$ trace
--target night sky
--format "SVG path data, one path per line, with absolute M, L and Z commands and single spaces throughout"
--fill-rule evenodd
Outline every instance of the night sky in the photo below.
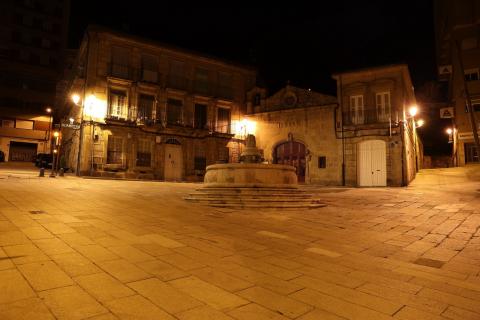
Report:
M 408 62 L 416 88 L 424 82 L 435 78 L 433 15 L 432 1 L 428 0 L 384 1 L 287 1 L 283 2 L 239 1 L 210 2 L 206 1 L 112 1 L 72 0 L 70 27 L 70 48 L 78 47 L 79 40 L 88 23 L 95 23 L 216 56 L 256 66 L 264 83 L 272 92 L 285 85 L 288 79 L 294 85 L 327 93 L 335 94 L 335 85 L 331 78 L 332 72 L 391 63 Z
M 289 81 L 293 85 L 335 95 L 336 87 L 330 75 L 335 72 L 394 63 L 408 63 L 417 95 L 425 82 L 436 79 L 434 39 L 433 0 L 380 1 L 376 0 L 362 1 L 259 1 L 165 1 L 147 0 L 125 1 L 72 0 L 69 43 L 71 48 L 77 48 L 86 26 L 90 23 L 94 23 L 210 55 L 254 66 L 259 70 L 260 83 L 268 88 L 271 95 Z M 450 154 L 450 146 L 447 137 L 442 133 L 444 124 L 437 118 L 436 111 L 431 110 L 431 116 L 424 110 L 426 124 L 420 133 L 423 137 L 427 154 Z

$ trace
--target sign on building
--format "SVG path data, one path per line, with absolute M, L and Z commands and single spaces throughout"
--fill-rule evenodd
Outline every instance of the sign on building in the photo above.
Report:
M 452 65 L 443 65 L 438 67 L 438 72 L 440 76 L 444 75 L 448 75 L 452 73 Z
M 454 118 L 454 108 L 452 107 L 448 107 L 446 108 L 441 108 L 440 111 L 440 118 Z
M 452 73 L 452 65 L 443 65 L 438 67 L 438 72 L 439 80 L 442 81 L 448 81 L 449 78 Z

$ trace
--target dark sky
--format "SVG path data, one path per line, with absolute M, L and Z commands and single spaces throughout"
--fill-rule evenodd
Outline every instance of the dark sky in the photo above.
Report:
M 271 92 L 285 85 L 288 80 L 295 85 L 335 95 L 335 86 L 330 76 L 332 72 L 391 63 L 407 62 L 416 88 L 424 82 L 435 78 L 435 65 L 432 0 L 376 1 L 272 1 L 224 1 L 220 2 L 198 1 L 187 2 L 179 0 L 175 1 L 143 0 L 128 1 L 72 0 L 70 26 L 70 47 L 77 47 L 82 34 L 88 22 L 115 28 L 163 42 L 256 66 Z

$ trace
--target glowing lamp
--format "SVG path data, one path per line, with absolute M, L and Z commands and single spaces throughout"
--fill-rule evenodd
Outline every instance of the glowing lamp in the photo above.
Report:
M 52 111 L 52 109 L 50 108 L 46 108 L 46 110 L 44 110 L 48 113 L 51 113 Z
M 54 137 L 59 137 L 59 132 L 57 131 L 56 130 L 53 134 Z
M 78 103 L 80 100 L 80 96 L 77 94 L 72 94 L 71 98 L 74 104 L 78 104 Z
M 93 93 L 86 98 L 85 103 L 85 110 L 84 108 L 85 115 L 89 116 L 92 118 L 104 119 L 106 117 L 107 111 L 107 107 L 105 102 L 96 98 L 96 97 Z
M 423 119 L 419 119 L 417 122 L 416 127 L 420 127 L 424 125 L 425 121 Z
M 411 117 L 414 117 L 418 112 L 418 107 L 416 106 L 411 106 L 409 109 L 409 113 Z
M 453 131 L 451 128 L 447 128 L 446 131 L 447 134 L 451 135 Z

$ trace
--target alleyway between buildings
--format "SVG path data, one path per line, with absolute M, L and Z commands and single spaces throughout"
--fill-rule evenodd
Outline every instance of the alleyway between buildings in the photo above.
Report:
M 0 173 L 0 319 L 239 319 L 367 319 L 480 319 L 480 165 L 461 168 L 421 170 L 414 182 L 407 188 L 343 188 L 304 186 L 308 191 L 316 194 L 327 206 L 323 208 L 299 211 L 247 211 L 205 207 L 187 202 L 183 198 L 202 184 L 85 179 L 73 177 L 42 178 L 26 174 Z

